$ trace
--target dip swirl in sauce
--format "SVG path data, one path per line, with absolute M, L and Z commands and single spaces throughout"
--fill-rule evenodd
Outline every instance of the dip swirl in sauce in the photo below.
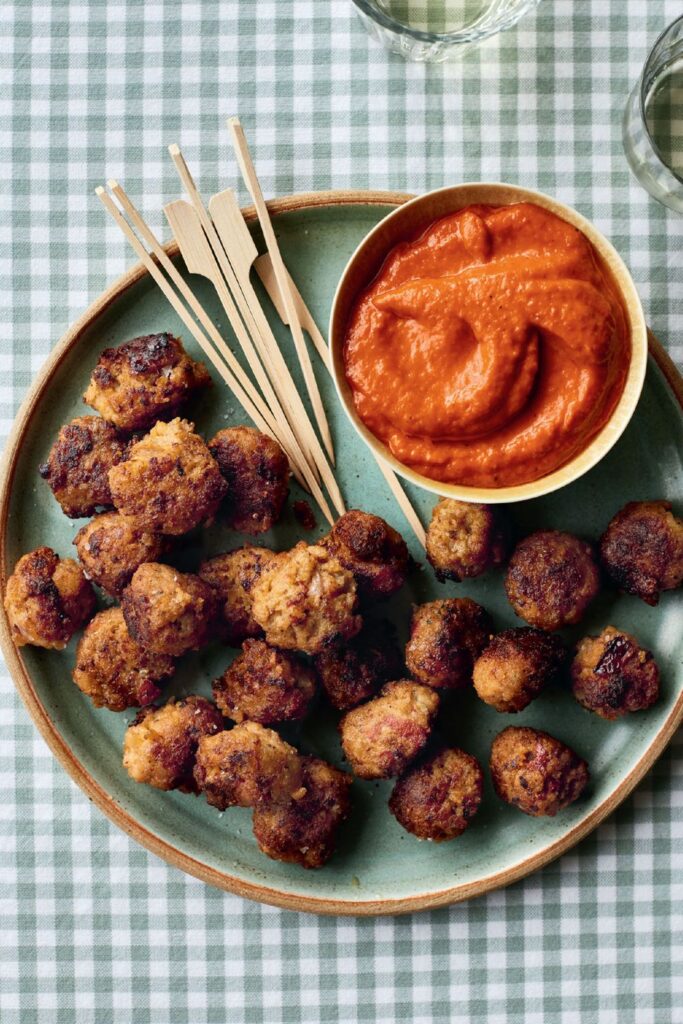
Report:
M 500 487 L 530 482 L 551 473 L 583 450 L 607 422 L 623 390 L 630 358 L 630 339 L 624 307 L 615 283 L 585 235 L 550 211 L 529 202 L 502 207 L 472 206 L 433 223 L 419 239 L 394 247 L 371 286 L 355 301 L 344 343 L 345 370 L 359 417 L 400 461 L 430 479 L 473 486 Z

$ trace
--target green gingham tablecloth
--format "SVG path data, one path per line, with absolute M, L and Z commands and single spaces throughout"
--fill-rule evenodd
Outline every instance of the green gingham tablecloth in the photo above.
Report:
M 0 422 L 3 438 L 35 372 L 69 323 L 131 262 L 130 253 L 92 194 L 107 175 L 119 177 L 160 231 L 162 202 L 179 193 L 165 144 L 178 140 L 206 193 L 238 182 L 223 123 L 226 115 L 240 113 L 267 195 L 347 187 L 419 191 L 464 180 L 504 180 L 545 190 L 585 213 L 610 237 L 633 271 L 652 327 L 680 365 L 683 361 L 682 220 L 653 203 L 631 177 L 620 148 L 620 113 L 653 39 L 681 10 L 680 0 L 545 0 L 515 28 L 454 65 L 409 66 L 369 41 L 348 0 L 226 0 L 220 3 L 147 0 L 5 3 L 0 4 L 1 267 Z M 0 1021 L 4 1024 L 185 1024 L 240 1022 L 486 1022 L 490 1024 L 681 1024 L 683 1020 L 683 808 L 682 739 L 675 740 L 631 798 L 595 833 L 562 859 L 508 889 L 454 907 L 395 919 L 327 919 L 261 907 L 204 886 L 143 851 L 112 825 L 69 780 L 38 736 L 4 669 L 0 685 Z

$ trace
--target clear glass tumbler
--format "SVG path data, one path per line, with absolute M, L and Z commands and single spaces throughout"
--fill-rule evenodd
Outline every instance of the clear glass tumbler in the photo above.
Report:
M 471 46 L 515 24 L 526 13 L 537 6 L 540 0 L 352 0 L 362 21 L 370 35 L 391 51 L 399 54 L 407 59 L 424 62 L 441 62 L 462 53 Z
M 660 34 L 649 55 L 642 73 L 629 98 L 623 118 L 623 144 L 630 167 L 641 184 L 655 199 L 678 212 L 683 212 L 683 15 Z

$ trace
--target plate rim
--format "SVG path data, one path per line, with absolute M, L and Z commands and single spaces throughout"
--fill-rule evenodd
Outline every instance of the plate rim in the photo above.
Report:
M 0 648 L 17 691 L 49 749 L 70 777 L 114 824 L 151 853 L 209 885 L 255 901 L 285 909 L 327 915 L 352 916 L 394 915 L 442 907 L 505 887 L 556 859 L 588 835 L 626 799 L 664 750 L 683 719 L 683 690 L 644 754 L 623 779 L 584 820 L 547 846 L 512 866 L 472 881 L 425 893 L 393 899 L 348 900 L 286 892 L 270 886 L 243 880 L 199 861 L 135 820 L 88 772 L 71 751 L 39 699 L 19 649 L 13 644 L 4 607 L 0 615 Z M 5 446 L 0 467 L 0 582 L 3 594 L 7 577 L 7 536 L 9 501 L 23 440 L 37 406 L 48 386 L 52 375 L 92 322 L 148 273 L 143 265 L 137 262 L 104 291 L 65 332 L 33 380 L 17 412 Z M 332 190 L 289 195 L 267 202 L 272 215 L 330 206 L 371 205 L 395 207 L 412 198 L 412 194 L 394 191 Z M 657 338 L 648 330 L 648 349 L 683 411 L 683 377 Z M 171 257 L 179 252 L 175 241 L 163 247 Z M 242 209 L 247 221 L 256 219 L 253 206 Z

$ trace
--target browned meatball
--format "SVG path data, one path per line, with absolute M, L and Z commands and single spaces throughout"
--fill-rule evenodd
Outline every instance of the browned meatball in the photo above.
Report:
M 458 582 L 465 578 L 477 577 L 503 562 L 507 553 L 507 533 L 498 510 L 491 506 L 443 498 L 433 507 L 431 521 L 427 531 L 426 553 L 428 559 L 435 571 L 437 578 L 442 581 L 451 580 Z
M 218 733 L 224 728 L 221 715 L 211 702 L 200 696 L 189 696 L 180 700 L 170 699 L 164 706 L 143 708 L 126 731 L 124 742 L 123 765 L 134 780 L 162 790 L 180 789 L 185 792 L 196 792 L 193 771 L 198 745 L 202 738 Z
M 301 760 L 296 750 L 280 738 L 277 733 L 254 722 L 243 722 L 230 730 L 201 740 L 197 754 L 195 769 L 195 779 L 199 790 L 205 794 L 208 803 L 222 810 L 232 806 L 255 806 L 260 803 L 286 802 L 303 794 Z
M 222 676 L 213 682 L 213 693 L 217 704 L 225 716 L 236 722 L 251 720 L 265 725 L 304 718 L 315 693 L 316 685 L 314 675 L 310 668 L 292 654 L 272 647 L 264 641 L 251 639 L 244 642 L 243 651 L 231 664 Z
M 551 631 L 579 622 L 593 599 L 598 595 L 600 578 L 591 545 L 569 534 L 556 531 L 540 531 L 525 538 L 516 548 L 510 561 L 505 581 L 507 596 L 516 614 L 531 625 L 547 631 Z
M 204 441 L 194 431 L 192 423 L 175 418 L 169 423 L 160 422 L 143 438 L 132 447 L 127 461 L 112 468 L 109 479 L 114 504 L 121 513 L 134 519 L 138 527 L 171 535 L 180 535 L 203 523 L 212 520 L 227 489 L 226 484 Z
M 433 690 L 408 680 L 401 680 L 385 684 L 378 697 L 348 712 L 342 719 L 339 726 L 344 753 L 356 775 L 364 779 L 387 778 L 401 774 L 410 762 L 415 759 L 427 742 L 439 704 L 439 697 Z
M 198 575 L 215 589 L 222 603 L 221 638 L 231 646 L 239 647 L 245 639 L 262 637 L 263 631 L 252 615 L 253 589 L 264 572 L 274 565 L 277 557 L 276 553 L 267 548 L 248 546 L 210 558 L 199 566 Z
M 73 541 L 87 576 L 113 597 L 118 597 L 129 582 L 137 568 L 143 563 L 156 561 L 168 548 L 168 541 L 159 534 L 138 527 L 135 522 L 116 512 L 107 512 L 96 516 L 77 533 Z
M 50 547 L 41 547 L 20 557 L 6 585 L 4 602 L 13 640 L 18 647 L 28 644 L 50 649 L 63 649 L 77 630 L 81 628 L 94 613 L 96 604 L 94 591 L 77 562 L 71 559 L 61 559 Z
M 653 606 L 658 604 L 660 592 L 678 588 L 683 581 L 683 521 L 671 513 L 671 502 L 660 500 L 629 503 L 611 520 L 600 541 L 600 551 L 603 564 L 611 577 L 620 588 Z
M 546 733 L 529 727 L 508 727 L 495 738 L 491 749 L 490 768 L 494 786 L 500 798 L 532 816 L 554 816 L 580 796 L 588 782 L 589 774 L 587 763 L 568 746 Z
M 409 770 L 395 785 L 389 801 L 389 809 L 404 829 L 420 838 L 439 842 L 457 837 L 468 827 L 470 821 L 477 811 L 481 801 L 483 781 L 482 771 L 476 759 L 460 749 L 455 748 L 443 751 L 420 765 Z
M 235 530 L 255 535 L 268 531 L 279 520 L 288 492 L 290 471 L 287 456 L 275 440 L 253 428 L 246 426 L 238 426 L 219 431 L 208 443 L 209 450 L 216 461 L 228 486 L 228 495 L 222 506 L 221 513 L 227 524 Z
M 118 712 L 133 707 L 145 706 L 153 702 L 162 693 L 158 684 L 174 674 L 173 658 L 146 650 L 130 637 L 120 608 L 111 608 L 97 614 L 88 625 L 78 644 L 73 679 L 82 692 L 89 696 L 95 706 Z
M 180 572 L 166 565 L 155 563 L 145 563 L 136 570 L 129 585 L 122 593 L 121 604 L 127 627 L 132 637 L 144 647 L 155 652 L 176 657 L 189 651 L 198 649 L 209 641 L 213 635 L 218 611 L 218 600 L 212 588 L 197 576 Z
M 352 574 L 321 545 L 309 545 L 302 541 L 289 552 L 278 555 L 273 567 L 254 585 L 252 612 L 254 619 L 262 628 L 269 643 L 282 648 L 298 650 L 314 655 L 335 641 L 349 638 L 358 632 L 362 624 L 361 617 L 356 613 L 357 603 L 356 583 Z
M 388 596 L 400 588 L 405 582 L 409 566 L 409 553 L 402 536 L 380 517 L 358 510 L 351 510 L 338 519 L 324 543 L 346 569 L 353 573 L 361 597 L 375 599 Z
M 578 645 L 571 669 L 574 696 L 582 706 L 606 719 L 615 719 L 627 713 L 646 709 L 657 701 L 659 694 L 659 670 L 651 652 L 642 648 L 634 637 L 611 626 L 607 626 L 598 637 L 586 637 Z
M 433 601 L 416 607 L 413 612 L 410 637 L 406 650 L 406 664 L 410 673 L 423 684 L 437 688 L 463 688 L 471 684 L 473 663 L 486 644 L 492 629 L 492 623 L 487 611 L 469 598 L 454 598 Z
M 112 424 L 97 416 L 78 417 L 61 428 L 45 463 L 39 467 L 39 474 L 46 480 L 66 515 L 72 518 L 86 517 L 94 514 L 98 508 L 112 507 L 112 499 L 108 479 L 109 469 L 126 459 L 131 443 Z
M 474 686 L 480 698 L 500 712 L 514 713 L 520 711 L 528 705 L 557 674 L 565 658 L 565 648 L 560 638 L 530 627 L 519 627 L 505 630 L 494 636 L 474 664 L 473 675 Z
M 324 761 L 313 757 L 301 758 L 303 796 L 283 804 L 258 804 L 253 811 L 253 829 L 260 850 L 272 859 L 301 865 L 306 868 L 318 868 L 325 864 L 333 854 L 338 830 L 350 812 L 349 790 L 352 780 L 349 775 L 338 770 Z
M 212 381 L 204 365 L 189 358 L 180 341 L 168 332 L 138 337 L 115 348 L 109 348 L 103 351 L 93 372 L 84 398 L 85 402 L 122 430 L 132 431 L 149 429 L 157 420 L 173 418 L 188 399 Z
M 404 671 L 403 659 L 396 643 L 394 628 L 386 621 L 365 623 L 360 633 L 349 641 L 331 646 L 315 657 L 315 665 L 330 703 L 339 710 L 347 710 L 373 696 L 385 683 L 402 675 Z

